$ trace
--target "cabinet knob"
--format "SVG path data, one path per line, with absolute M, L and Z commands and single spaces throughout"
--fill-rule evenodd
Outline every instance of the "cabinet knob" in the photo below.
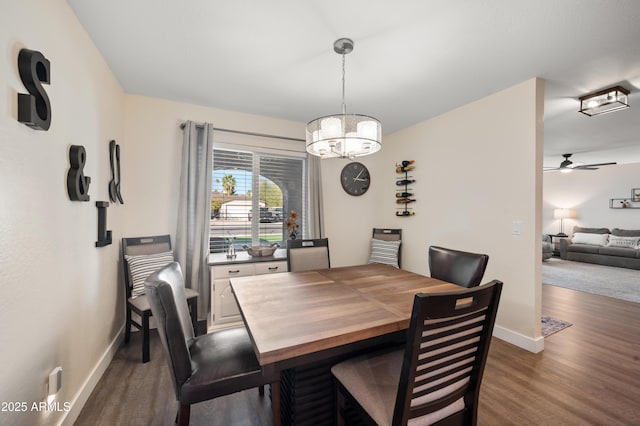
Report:
M 277 271 L 278 269 L 278 267 L 276 266 L 274 267 L 269 267 L 268 270 L 271 271 Z
M 228 273 L 231 274 L 239 273 L 241 271 L 239 270 L 229 270 Z

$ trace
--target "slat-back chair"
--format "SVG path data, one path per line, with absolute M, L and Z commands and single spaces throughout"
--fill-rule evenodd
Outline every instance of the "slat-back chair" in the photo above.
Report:
M 409 422 L 420 425 L 475 425 L 481 381 L 487 357 L 503 282 L 495 280 L 488 284 L 454 292 L 415 295 L 406 345 L 401 349 L 387 350 L 381 353 L 367 354 L 344 361 L 331 368 L 337 385 L 338 424 L 342 424 L 347 401 L 372 424 L 383 425 L 405 425 Z

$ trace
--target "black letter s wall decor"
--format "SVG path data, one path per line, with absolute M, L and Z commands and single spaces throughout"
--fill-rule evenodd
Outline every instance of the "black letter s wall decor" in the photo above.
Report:
M 71 145 L 69 152 L 70 168 L 67 177 L 67 187 L 69 198 L 73 201 L 89 201 L 90 197 L 88 193 L 91 178 L 83 175 L 83 168 L 86 162 L 86 152 L 84 146 L 75 145 Z
M 29 94 L 18 94 L 18 121 L 38 130 L 48 130 L 51 122 L 51 107 L 49 99 L 41 83 L 50 84 L 50 63 L 41 52 L 27 49 L 21 49 L 18 58 L 18 68 L 20 77 Z

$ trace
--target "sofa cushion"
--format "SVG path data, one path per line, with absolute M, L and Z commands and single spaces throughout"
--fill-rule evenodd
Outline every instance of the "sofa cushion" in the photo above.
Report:
M 628 248 L 634 249 L 638 248 L 638 244 L 640 243 L 640 236 L 636 237 L 627 237 L 611 235 L 607 246 L 613 247 Z
M 600 246 L 587 244 L 572 244 L 570 245 L 569 245 L 567 250 L 570 252 L 578 252 L 583 253 L 598 254 L 600 249 L 605 248 Z
M 619 247 L 612 247 L 606 246 L 608 247 L 600 247 L 598 254 L 605 255 L 621 257 L 636 258 L 640 257 L 640 250 L 636 249 Z
M 640 230 L 627 230 L 618 228 L 614 228 L 611 230 L 611 234 L 616 236 L 625 237 L 640 237 Z
M 586 227 L 574 226 L 573 231 L 574 235 L 576 233 L 581 233 L 600 234 L 609 234 L 610 230 L 607 228 L 590 228 Z
M 577 244 L 586 244 L 600 246 L 604 246 L 608 244 L 609 238 L 609 234 L 582 233 L 574 233 L 572 239 L 572 243 Z

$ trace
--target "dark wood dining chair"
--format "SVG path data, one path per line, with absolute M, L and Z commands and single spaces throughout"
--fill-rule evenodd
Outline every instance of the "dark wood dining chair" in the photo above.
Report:
M 287 240 L 287 263 L 289 272 L 298 272 L 319 269 L 323 269 L 330 268 L 329 243 L 327 238 L 321 239 L 313 239 L 291 240 Z
M 149 322 L 152 312 L 144 290 L 144 280 L 152 273 L 169 263 L 174 261 L 171 243 L 170 235 L 158 235 L 160 236 L 137 237 L 122 238 L 122 257 L 121 262 L 124 269 L 124 277 L 126 301 L 126 318 L 124 342 L 129 344 L 132 325 L 142 332 L 142 358 L 144 364 L 150 360 L 149 327 Z M 197 304 L 198 292 L 191 289 L 185 289 L 194 329 L 197 329 Z M 131 313 L 136 313 L 141 320 L 137 321 Z
M 192 404 L 260 386 L 260 394 L 264 396 L 264 384 L 271 384 L 274 424 L 280 424 L 280 387 L 279 374 L 274 373 L 272 377 L 264 375 L 255 355 L 249 335 L 244 327 L 225 329 L 196 337 L 190 320 L 181 268 L 177 262 L 173 262 L 147 278 L 144 286 L 158 329 L 179 406 L 176 422 L 180 425 L 189 425 L 190 408 Z
M 401 266 L 401 253 L 402 231 L 401 229 L 378 228 L 373 228 L 372 238 L 369 263 L 379 263 L 388 264 L 400 268 Z
M 435 246 L 429 246 L 428 262 L 431 277 L 459 285 L 468 288 L 477 286 L 480 284 L 486 269 L 489 257 L 488 255 L 461 251 Z
M 481 382 L 490 344 L 503 282 L 495 280 L 485 285 L 453 292 L 415 295 L 406 344 L 400 348 L 365 354 L 336 364 L 331 370 L 336 380 L 337 410 L 338 425 L 344 424 L 345 413 L 356 413 L 372 424 L 383 425 L 405 425 L 409 422 L 420 425 L 475 425 Z M 348 406 L 353 409 L 345 411 Z

